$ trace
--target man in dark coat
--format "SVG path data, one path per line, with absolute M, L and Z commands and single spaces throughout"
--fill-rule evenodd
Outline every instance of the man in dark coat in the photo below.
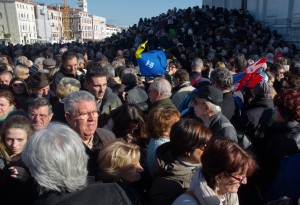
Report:
M 77 73 L 78 67 L 78 57 L 76 53 L 70 51 L 66 51 L 62 56 L 62 65 L 59 71 L 54 74 L 53 79 L 53 85 L 52 89 L 56 91 L 56 87 L 59 83 L 62 78 L 67 77 L 75 78 L 81 82 L 82 80 L 82 75 L 78 75 L 78 71 Z
M 87 152 L 89 156 L 88 170 L 90 176 L 94 176 L 97 180 L 98 175 L 97 162 L 97 157 L 99 152 L 103 145 L 110 141 L 115 139 L 115 135 L 110 131 L 106 130 L 102 128 L 97 128 L 98 124 L 98 120 L 99 112 L 96 106 L 96 103 L 93 95 L 85 91 L 77 91 L 71 93 L 64 98 L 64 104 L 65 116 L 68 123 L 70 127 L 78 133 L 84 144 Z
M 172 90 L 171 85 L 166 79 L 162 78 L 155 78 L 153 82 L 150 84 L 149 91 L 148 89 L 149 100 L 151 104 L 149 110 L 149 111 L 155 108 L 163 107 L 164 108 L 171 107 L 177 109 L 175 105 L 172 102 L 170 98 L 172 94 L 171 91 Z
M 199 88 L 197 92 L 190 93 L 190 96 L 193 100 L 192 105 L 191 105 L 194 109 L 195 114 L 197 118 L 201 119 L 204 126 L 208 128 L 212 131 L 212 138 L 222 136 L 227 137 L 237 142 L 238 142 L 236 130 L 227 118 L 222 114 L 220 105 L 223 99 L 223 94 L 219 89 L 215 88 L 210 85 L 206 85 Z M 222 126 L 226 124 L 226 126 Z

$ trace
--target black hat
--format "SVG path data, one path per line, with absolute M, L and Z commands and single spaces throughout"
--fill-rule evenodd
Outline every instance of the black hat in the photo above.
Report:
M 39 72 L 35 74 L 34 74 L 30 76 L 29 75 L 28 82 L 28 87 L 31 88 L 43 88 L 50 84 L 51 82 L 51 81 L 47 73 L 43 73 Z
M 220 105 L 222 103 L 223 99 L 223 94 L 219 89 L 212 87 L 214 86 L 208 85 L 203 85 L 205 86 L 201 86 L 197 91 L 189 94 L 191 98 L 196 98 L 194 97 L 201 98 L 202 98 L 209 101 L 210 102 L 216 105 Z

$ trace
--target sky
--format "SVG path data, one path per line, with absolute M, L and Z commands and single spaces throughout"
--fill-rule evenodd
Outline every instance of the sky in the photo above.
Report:
M 88 8 L 88 14 L 95 15 L 105 17 L 108 24 L 112 24 L 120 26 L 137 24 L 140 18 L 150 18 L 158 15 L 162 13 L 166 13 L 168 9 L 173 9 L 174 7 L 184 9 L 195 6 L 202 6 L 202 0 L 140 0 L 87 0 Z M 43 3 L 47 5 L 52 4 L 62 4 L 64 0 L 33 0 L 34 2 Z M 77 0 L 68 0 L 69 6 L 73 8 L 77 8 Z

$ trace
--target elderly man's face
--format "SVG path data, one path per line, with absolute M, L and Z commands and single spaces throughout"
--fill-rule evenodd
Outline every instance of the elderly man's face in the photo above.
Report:
M 73 129 L 79 134 L 83 141 L 88 141 L 94 134 L 97 128 L 98 120 L 98 112 L 96 107 L 96 103 L 93 101 L 81 101 L 74 104 L 74 113 L 72 114 L 70 113 L 66 113 L 66 118 L 71 128 Z
M 29 114 L 29 119 L 31 123 L 32 127 L 34 131 L 38 131 L 43 129 L 47 127 L 48 127 L 49 124 L 53 116 L 53 113 L 49 113 L 49 108 L 46 104 L 46 106 L 42 106 L 37 109 L 32 109 Z
M 152 104 L 158 101 L 159 99 L 159 92 L 155 89 L 153 87 L 151 83 L 148 91 L 148 93 L 149 99 Z
M 199 118 L 204 121 L 205 117 L 208 113 L 206 113 L 206 106 L 207 106 L 204 100 L 204 99 L 199 98 L 195 98 L 195 100 L 194 98 L 191 105 L 194 109 L 195 115 Z

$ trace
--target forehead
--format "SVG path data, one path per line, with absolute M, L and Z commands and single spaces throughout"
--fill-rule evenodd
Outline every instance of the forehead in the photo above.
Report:
M 79 60 L 75 57 L 74 57 L 70 59 L 68 59 L 64 62 L 66 65 L 77 64 L 77 60 Z
M 100 76 L 102 77 L 98 76 L 96 77 L 92 77 L 91 79 L 91 83 L 95 85 L 102 85 L 107 83 L 107 79 L 106 76 Z
M 49 110 L 49 108 L 46 104 L 45 106 L 42 106 L 38 108 L 33 108 L 31 111 L 31 113 L 44 114 L 48 114 Z
M 0 79 L 3 80 L 7 80 L 11 79 L 9 75 L 7 74 L 2 74 L 1 76 L 0 74 Z
M 74 110 L 82 112 L 85 111 L 92 111 L 96 109 L 96 103 L 93 101 L 88 100 L 84 100 L 82 101 L 81 101 L 74 103 Z
M 3 103 L 9 103 L 8 99 L 7 99 L 4 97 L 0 97 L 0 102 Z

